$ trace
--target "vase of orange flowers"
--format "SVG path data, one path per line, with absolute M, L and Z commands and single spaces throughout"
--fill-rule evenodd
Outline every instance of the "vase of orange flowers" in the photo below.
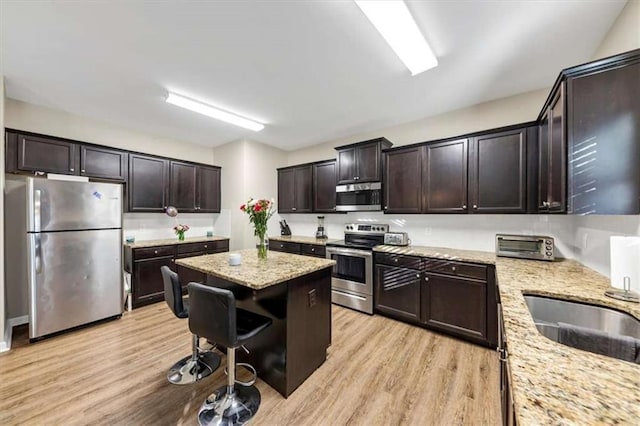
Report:
M 255 200 L 251 198 L 244 204 L 239 208 L 250 216 L 250 222 L 254 227 L 254 234 L 256 237 L 256 245 L 258 257 L 260 259 L 266 259 L 268 250 L 267 223 L 274 213 L 274 200 L 261 199 Z
M 178 224 L 173 228 L 175 232 L 175 233 L 178 237 L 179 241 L 183 241 L 185 238 L 185 232 L 186 232 L 190 229 L 188 225 Z

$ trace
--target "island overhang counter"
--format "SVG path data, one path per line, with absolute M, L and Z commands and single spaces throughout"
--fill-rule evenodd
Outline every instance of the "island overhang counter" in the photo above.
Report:
M 241 265 L 229 266 L 229 253 L 220 253 L 176 260 L 176 264 L 207 274 L 205 284 L 231 290 L 234 294 L 238 307 L 272 318 L 272 325 L 248 343 L 249 354 L 242 350 L 236 352 L 237 362 L 248 362 L 255 367 L 259 377 L 284 396 L 287 397 L 311 375 L 326 359 L 326 352 L 331 342 L 331 268 L 336 264 L 333 260 L 269 251 L 267 259 L 259 260 L 255 249 L 234 251 L 242 256 Z

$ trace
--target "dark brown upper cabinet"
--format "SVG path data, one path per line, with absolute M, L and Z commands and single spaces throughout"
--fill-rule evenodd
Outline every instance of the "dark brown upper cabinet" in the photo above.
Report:
M 425 156 L 423 176 L 424 213 L 467 213 L 467 185 L 468 139 L 460 139 L 458 140 L 428 144 L 425 147 Z
M 478 136 L 470 138 L 469 159 L 469 213 L 526 213 L 527 179 L 527 127 L 508 131 Z
M 17 134 L 17 170 L 21 171 L 51 173 L 76 175 L 79 174 L 79 152 L 77 143 L 36 136 L 21 134 Z
M 123 151 L 103 148 L 87 145 L 80 145 L 80 175 L 96 178 L 109 180 L 126 181 L 127 177 L 128 157 L 128 153 Z
M 400 148 L 385 152 L 384 169 L 383 179 L 384 185 L 384 213 L 421 213 L 423 210 L 422 204 L 423 194 L 422 182 L 423 166 L 423 153 L 425 148 L 421 146 L 405 148 Z
M 199 166 L 198 165 L 196 178 L 197 186 L 196 201 L 197 199 L 196 211 L 203 213 L 219 213 L 221 209 L 221 168 L 217 167 Z
M 169 164 L 169 160 L 163 158 L 133 154 L 129 154 L 128 204 L 130 212 L 164 212 L 169 204 L 169 177 L 170 173 Z
M 313 208 L 312 201 L 312 194 L 313 186 L 312 184 L 313 172 L 311 163 L 306 165 L 278 169 L 278 204 L 277 208 L 279 213 L 307 213 L 312 212 Z
M 313 212 L 335 212 L 336 208 L 336 180 L 337 165 L 336 160 L 328 160 L 330 161 L 321 162 L 313 164 Z
M 197 165 L 172 161 L 170 163 L 170 188 L 169 205 L 176 207 L 179 212 L 196 212 L 196 187 Z
M 640 213 L 640 55 L 636 54 L 635 59 L 631 58 L 611 69 L 593 71 L 567 79 L 568 173 L 568 212 L 574 214 L 613 214 L 624 215 Z
M 551 213 L 561 213 L 566 212 L 566 171 L 567 163 L 566 150 L 565 97 L 565 85 L 563 81 L 555 91 L 539 123 L 539 133 L 538 208 L 540 212 Z
M 376 182 L 381 181 L 382 170 L 381 155 L 382 149 L 390 148 L 393 144 L 384 138 L 375 139 L 358 143 L 334 148 L 338 151 L 337 155 L 338 173 L 338 184 L 360 183 L 367 182 Z

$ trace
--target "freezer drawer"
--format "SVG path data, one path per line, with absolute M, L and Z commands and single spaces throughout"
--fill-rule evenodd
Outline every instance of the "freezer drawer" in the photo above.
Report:
M 28 271 L 30 311 L 30 338 L 36 338 L 84 324 L 121 314 L 123 309 L 122 262 L 121 250 L 122 244 L 121 229 L 112 229 L 28 234 Z

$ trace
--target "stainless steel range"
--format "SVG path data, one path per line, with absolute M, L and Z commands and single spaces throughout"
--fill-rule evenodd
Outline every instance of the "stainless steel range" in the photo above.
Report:
M 388 232 L 389 226 L 385 224 L 345 224 L 345 240 L 327 243 L 326 252 L 326 257 L 337 262 L 332 271 L 332 303 L 344 306 L 373 315 L 373 247 L 384 243 L 384 234 Z

